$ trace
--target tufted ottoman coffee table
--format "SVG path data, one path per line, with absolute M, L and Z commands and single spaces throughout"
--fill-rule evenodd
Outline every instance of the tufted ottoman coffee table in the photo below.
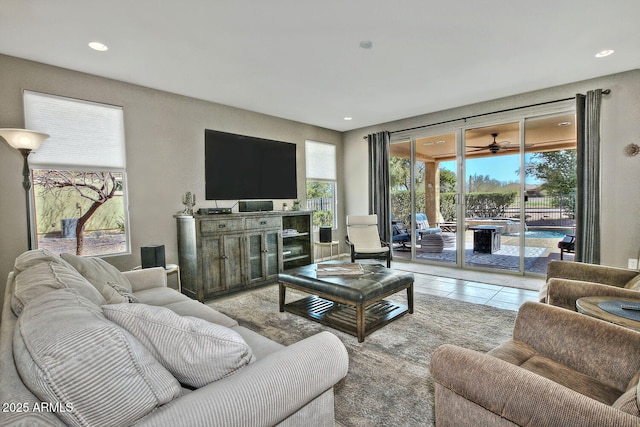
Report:
M 391 270 L 379 264 L 362 264 L 363 274 L 356 276 L 339 276 L 317 277 L 317 263 L 288 270 L 278 275 L 279 289 L 279 310 L 293 313 L 356 336 L 359 342 L 363 342 L 365 336 L 407 313 L 413 313 L 413 288 L 414 274 Z M 286 288 L 295 289 L 312 295 L 286 304 Z M 407 305 L 384 300 L 386 297 L 406 289 L 407 293 Z

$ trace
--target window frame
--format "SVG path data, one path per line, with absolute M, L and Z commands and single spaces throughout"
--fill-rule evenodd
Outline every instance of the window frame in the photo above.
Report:
M 305 140 L 305 163 L 306 167 L 305 194 L 307 198 L 307 209 L 313 210 L 314 206 L 310 202 L 307 189 L 309 183 L 314 182 L 331 184 L 332 194 L 331 203 L 332 223 L 331 228 L 336 231 L 338 227 L 338 212 L 337 207 L 338 203 L 337 160 L 337 148 L 335 144 L 328 143 L 310 140 Z M 330 147 L 330 160 L 334 163 L 328 169 L 326 164 L 318 165 L 316 159 L 316 164 L 310 164 L 314 161 L 312 157 L 314 153 L 314 146 L 320 149 Z M 318 232 L 320 225 L 316 225 L 316 219 L 314 214 L 313 225 L 313 230 Z M 316 173 L 312 172 L 315 170 L 319 172 Z
M 40 240 L 44 241 L 47 231 L 38 232 L 38 199 L 37 192 L 39 188 L 34 179 L 35 175 L 39 171 L 57 171 L 87 173 L 97 172 L 115 174 L 116 188 L 105 203 L 115 198 L 121 198 L 122 210 L 118 207 L 118 217 L 114 219 L 113 215 L 107 216 L 117 228 L 123 228 L 124 237 L 124 244 L 117 243 L 112 252 L 87 252 L 87 234 L 84 235 L 85 249 L 82 254 L 103 257 L 126 255 L 131 254 L 131 236 L 128 203 L 128 192 L 126 162 L 126 144 L 124 130 L 124 107 L 109 104 L 38 92 L 23 90 L 25 124 L 27 128 L 37 129 L 52 136 L 31 158 L 31 178 L 33 183 L 30 201 L 30 209 L 34 224 L 32 228 L 33 238 L 36 247 L 46 247 Z M 52 231 L 60 227 L 60 239 L 65 238 L 62 221 L 66 214 L 60 211 L 55 213 L 48 222 L 53 222 Z M 68 213 L 72 206 L 81 209 L 78 200 L 85 200 L 78 194 L 63 203 Z M 92 114 L 88 122 L 86 117 L 78 117 L 72 113 L 76 109 L 85 109 Z M 97 238 L 115 227 L 91 229 Z M 73 155 L 59 156 L 60 151 L 72 150 Z M 96 135 L 95 128 L 105 129 L 104 133 Z M 99 218 L 92 215 L 88 220 L 87 224 Z M 55 153 L 47 157 L 47 148 L 51 154 L 55 148 Z M 100 160 L 95 161 L 96 151 Z M 82 208 L 92 205 L 93 201 L 89 205 L 83 204 Z M 72 248 L 75 254 L 75 242 Z M 83 151 L 90 154 L 83 156 Z M 104 159 L 105 164 L 98 164 Z M 78 145 L 82 145 L 81 149 L 77 149 Z M 56 245 L 55 239 L 51 244 Z

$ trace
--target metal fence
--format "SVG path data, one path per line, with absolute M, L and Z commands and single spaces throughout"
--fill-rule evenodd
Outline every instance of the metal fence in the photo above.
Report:
M 333 211 L 333 198 L 312 198 L 307 200 L 307 210 L 318 211 Z
M 575 225 L 575 217 L 576 197 L 574 193 L 569 195 L 555 196 L 529 196 L 525 197 L 524 216 L 519 201 L 521 200 L 517 199 L 504 209 L 504 216 L 514 218 L 523 218 L 527 224 L 535 224 L 555 226 L 568 226 Z

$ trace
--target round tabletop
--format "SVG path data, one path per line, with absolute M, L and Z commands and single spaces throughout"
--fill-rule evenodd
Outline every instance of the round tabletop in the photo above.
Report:
M 611 313 L 599 307 L 599 304 L 603 302 L 614 301 L 622 301 L 636 304 L 640 304 L 640 299 L 606 296 L 592 296 L 580 298 L 576 302 L 576 308 L 578 312 L 593 317 L 635 330 L 640 331 L 640 321 L 634 320 Z

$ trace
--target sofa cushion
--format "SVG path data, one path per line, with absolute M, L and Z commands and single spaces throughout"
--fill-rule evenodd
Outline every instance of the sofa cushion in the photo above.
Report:
M 72 267 L 58 255 L 46 249 L 36 249 L 24 252 L 18 256 L 14 262 L 14 271 L 16 275 L 37 264 L 44 262 L 54 262 L 63 266 Z
M 94 257 L 83 257 L 66 253 L 64 253 L 60 256 L 71 265 L 84 277 L 95 286 L 109 304 L 126 302 L 126 298 L 119 292 L 117 292 L 111 284 L 115 283 L 131 292 L 132 288 L 131 284 L 125 275 L 112 265 L 100 258 Z
M 597 379 L 561 364 L 541 354 L 533 347 L 525 343 L 514 340 L 509 340 L 488 352 L 488 354 L 542 376 L 577 392 L 611 406 L 623 393 L 623 390 L 619 390 Z
M 195 317 L 230 328 L 238 326 L 238 322 L 234 319 L 212 308 L 194 300 L 189 299 L 185 301 L 180 301 L 163 306 L 182 316 L 190 316 Z
M 11 303 L 12 308 L 16 316 L 20 315 L 24 306 L 31 300 L 40 295 L 59 289 L 75 289 L 81 295 L 97 305 L 105 304 L 105 300 L 95 287 L 92 285 L 72 267 L 65 263 L 61 263 L 56 261 L 46 261 L 42 260 L 15 276 L 15 288 Z
M 17 322 L 13 339 L 16 366 L 25 385 L 43 402 L 50 402 L 72 410 L 61 411 L 56 414 L 68 425 L 130 425 L 159 406 L 179 396 L 181 392 L 180 386 L 176 379 L 152 357 L 145 347 L 128 332 L 106 319 L 99 307 L 80 295 L 75 290 L 63 289 L 46 293 L 35 298 L 26 304 Z
M 162 287 L 158 287 L 135 292 L 134 294 L 140 303 L 168 308 L 180 315 L 197 317 L 230 328 L 238 325 L 237 321 L 221 313 L 214 309 L 188 297 L 172 288 Z
M 166 308 L 140 304 L 115 304 L 102 306 L 105 316 L 131 333 L 147 347 L 155 358 L 183 384 L 193 387 L 201 387 L 209 383 L 233 374 L 251 361 L 252 357 L 251 349 L 241 336 L 230 329 L 195 317 L 181 316 Z
M 626 283 L 625 286 L 626 289 L 640 291 L 640 274 L 639 274 L 633 278 Z

